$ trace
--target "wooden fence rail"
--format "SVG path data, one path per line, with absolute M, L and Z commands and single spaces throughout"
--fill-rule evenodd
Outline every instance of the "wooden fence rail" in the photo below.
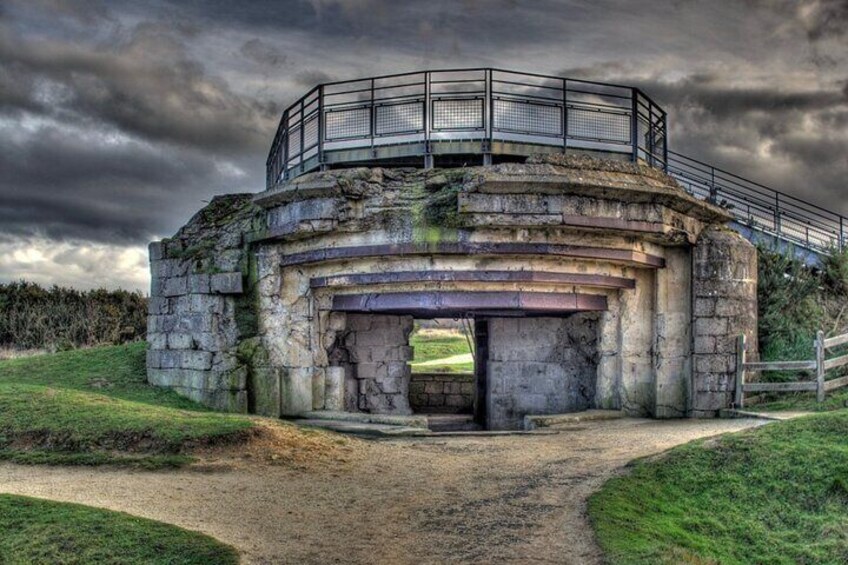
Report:
M 738 408 L 744 408 L 745 394 L 759 392 L 781 392 L 816 391 L 817 402 L 824 402 L 827 392 L 848 386 L 848 375 L 826 381 L 827 371 L 848 365 L 848 354 L 827 360 L 828 351 L 848 343 L 848 334 L 833 337 L 825 339 L 824 332 L 819 331 L 814 344 L 815 359 L 807 361 L 752 362 L 746 361 L 747 339 L 744 335 L 739 337 L 737 348 L 737 367 L 735 397 L 734 405 Z M 814 371 L 816 377 L 815 381 L 803 381 L 772 383 L 746 383 L 746 374 L 750 371 Z

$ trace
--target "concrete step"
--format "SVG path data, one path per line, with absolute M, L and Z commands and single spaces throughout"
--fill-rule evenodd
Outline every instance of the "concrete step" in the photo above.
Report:
M 433 432 L 468 432 L 479 431 L 482 429 L 474 420 L 473 415 L 463 414 L 427 414 L 428 428 Z
M 552 427 L 573 425 L 593 421 L 599 421 L 619 419 L 626 417 L 622 411 L 606 410 L 586 410 L 588 411 L 551 415 L 529 415 L 524 417 L 524 430 L 531 430 Z

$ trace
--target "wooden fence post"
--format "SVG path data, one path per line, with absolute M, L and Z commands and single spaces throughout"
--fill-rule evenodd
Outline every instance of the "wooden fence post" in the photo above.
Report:
M 737 343 L 736 376 L 736 380 L 735 399 L 734 404 L 737 409 L 744 409 L 744 390 L 745 370 L 747 339 L 744 334 L 739 336 Z
M 817 400 L 818 404 L 824 402 L 825 398 L 825 336 L 824 332 L 820 330 L 817 333 L 815 348 L 816 348 L 816 356 Z

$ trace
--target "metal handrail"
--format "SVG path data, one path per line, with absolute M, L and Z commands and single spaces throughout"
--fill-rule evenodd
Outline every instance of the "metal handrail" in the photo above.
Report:
M 669 151 L 667 173 L 673 177 L 691 194 L 714 204 L 722 205 L 730 210 L 739 224 L 818 253 L 827 253 L 834 249 L 841 251 L 848 245 L 848 219 L 841 215 L 769 187 L 673 151 Z
M 485 163 L 498 151 L 497 143 L 554 147 L 558 149 L 577 148 L 624 154 L 634 161 L 641 160 L 664 169 L 667 156 L 666 112 L 637 88 L 614 84 L 490 68 L 466 68 L 405 73 L 325 83 L 314 88 L 283 112 L 266 164 L 268 187 L 294 176 L 325 167 L 331 156 L 344 163 L 343 151 L 368 149 L 373 152 L 368 160 L 359 155 L 349 161 L 378 160 L 377 148 L 402 147 L 404 156 L 420 155 L 427 166 L 433 163 L 434 147 L 441 144 L 441 154 L 456 152 L 482 154 Z M 466 144 L 455 148 L 457 141 L 479 143 L 476 149 Z M 516 149 L 511 147 L 502 150 L 508 154 Z
M 402 73 L 319 84 L 283 112 L 266 164 L 267 187 L 332 163 L 379 161 L 381 157 L 421 157 L 425 166 L 433 166 L 434 154 L 473 153 L 482 155 L 484 163 L 492 163 L 492 155 L 501 151 L 508 155 L 555 150 L 584 149 L 619 154 L 667 171 L 691 194 L 729 209 L 739 224 L 820 254 L 848 246 L 848 219 L 823 208 L 668 149 L 667 113 L 640 89 L 623 85 L 490 68 L 466 68 Z

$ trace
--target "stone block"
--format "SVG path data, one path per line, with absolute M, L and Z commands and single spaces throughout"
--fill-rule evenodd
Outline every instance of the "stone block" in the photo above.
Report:
M 201 273 L 197 274 L 189 274 L 188 281 L 189 292 L 193 294 L 206 294 L 210 293 L 210 275 L 205 273 Z
M 312 400 L 313 410 L 320 410 L 324 409 L 325 401 L 326 379 L 324 368 L 315 368 L 313 373 L 312 382 Z
M 698 317 L 713 317 L 716 313 L 716 298 L 704 298 L 700 297 L 695 299 L 694 315 Z
M 180 357 L 179 364 L 180 367 L 185 369 L 200 370 L 208 370 L 212 368 L 213 353 L 202 351 L 178 351 Z
M 167 349 L 167 340 L 168 334 L 162 333 L 156 333 L 148 331 L 147 336 L 147 341 L 151 349 L 157 350 L 158 349 Z
M 220 296 L 205 294 L 193 294 L 189 297 L 190 301 L 189 311 L 195 313 L 222 314 L 224 310 L 224 297 Z
M 243 278 L 241 272 L 232 272 L 228 273 L 218 273 L 210 276 L 210 290 L 212 293 L 227 294 L 239 294 L 243 293 Z
M 282 415 L 297 415 L 312 410 L 313 368 L 309 367 L 289 367 L 284 370 L 282 377 L 283 390 L 282 399 Z
M 467 398 L 459 394 L 449 394 L 445 396 L 445 405 L 453 407 L 462 407 L 467 405 Z
M 384 378 L 377 381 L 379 387 L 383 394 L 399 394 L 401 391 L 401 379 L 397 378 Z
M 146 364 L 149 369 L 157 369 L 162 368 L 162 359 L 164 350 L 158 349 L 148 349 L 146 353 Z
M 228 272 L 238 271 L 239 269 L 243 254 L 240 249 L 227 249 L 216 254 L 214 258 L 214 265 L 218 270 Z
M 171 297 L 184 295 L 188 292 L 187 281 L 187 277 L 183 276 L 164 279 L 162 291 L 162 296 Z
M 444 385 L 439 382 L 429 382 L 424 384 L 424 388 L 423 392 L 430 394 L 442 394 L 444 391 Z
M 695 321 L 695 336 L 722 336 L 727 334 L 728 330 L 727 320 L 724 318 L 700 318 Z
M 151 262 L 160 260 L 164 258 L 164 247 L 162 242 L 158 241 L 156 242 L 151 242 L 148 246 L 149 261 Z
M 324 409 L 328 410 L 339 411 L 344 410 L 344 394 L 345 372 L 343 367 L 329 367 L 325 369 Z
M 148 314 L 155 315 L 163 315 L 169 313 L 169 299 L 164 297 L 155 296 L 151 296 L 148 300 Z
M 167 347 L 170 349 L 177 349 L 181 350 L 192 349 L 194 344 L 191 334 L 183 333 L 169 333 L 167 336 Z

